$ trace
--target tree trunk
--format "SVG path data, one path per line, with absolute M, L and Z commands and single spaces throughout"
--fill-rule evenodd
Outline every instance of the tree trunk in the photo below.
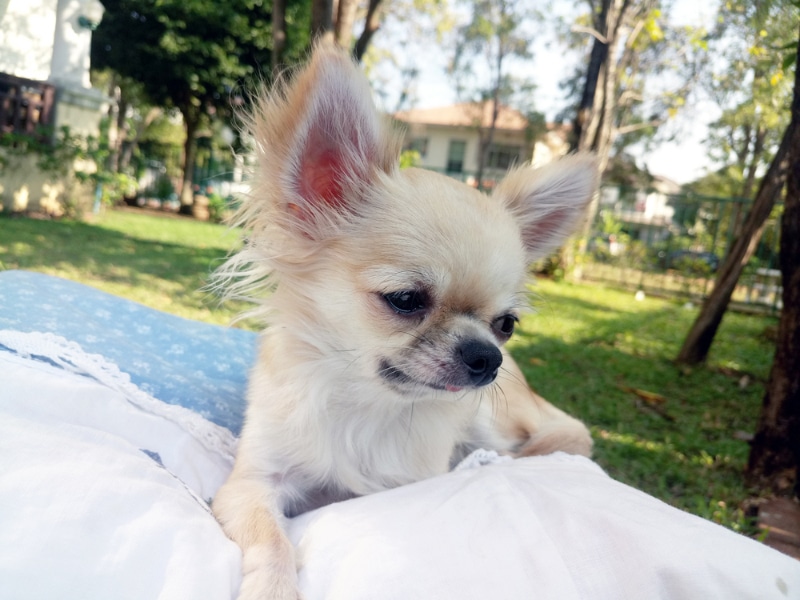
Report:
M 800 69 L 796 69 L 791 112 L 791 118 L 775 156 L 759 187 L 755 200 L 742 228 L 742 232 L 735 240 L 718 273 L 711 293 L 704 303 L 699 314 L 687 336 L 675 362 L 691 365 L 700 363 L 705 361 L 718 328 L 721 322 L 741 273 L 754 252 L 763 231 L 764 224 L 781 192 L 786 181 L 790 161 L 800 143 Z M 788 307 L 784 303 L 784 311 Z
M 182 111 L 186 135 L 183 154 L 183 174 L 180 197 L 181 206 L 180 212 L 184 214 L 190 214 L 194 200 L 193 179 L 193 174 L 196 152 L 196 148 L 195 137 L 200 119 L 200 111 L 190 106 L 186 109 Z
M 312 0 L 311 17 L 311 33 L 312 41 L 321 38 L 333 38 L 333 4 L 332 0 Z
M 595 16 L 594 25 L 597 34 L 593 40 L 589 63 L 587 68 L 582 95 L 573 124 L 573 129 L 570 144 L 570 151 L 585 150 L 589 148 L 590 144 L 587 140 L 586 130 L 594 112 L 596 93 L 602 72 L 607 60 L 609 44 L 607 22 L 611 0 L 603 0 L 600 13 Z
M 273 80 L 283 71 L 284 67 L 283 58 L 287 37 L 285 15 L 285 0 L 273 0 L 271 17 L 272 23 L 272 33 L 273 45 L 271 53 L 271 68 Z
M 602 0 L 600 11 L 594 15 L 594 38 L 583 93 L 573 126 L 573 132 L 570 151 L 594 151 L 598 158 L 598 172 L 602 175 L 608 163 L 613 138 L 614 116 L 616 105 L 618 61 L 621 58 L 610 51 L 617 46 L 617 37 L 621 26 L 632 4 L 629 0 Z M 580 237 L 579 253 L 585 253 L 593 224 L 599 208 L 599 193 L 596 192 L 590 204 Z M 568 247 L 563 247 L 560 259 L 565 271 L 571 271 L 575 259 Z M 580 279 L 581 273 L 579 269 L 574 274 L 576 279 Z
M 754 134 L 752 148 L 750 155 L 749 165 L 744 173 L 745 177 L 741 191 L 741 197 L 746 198 L 751 198 L 756 178 L 757 171 L 764 149 L 764 144 L 767 133 L 765 126 L 760 122 L 756 127 Z
M 748 478 L 752 484 L 781 493 L 791 489 L 795 495 L 800 496 L 800 148 L 796 145 L 793 149 L 784 210 L 781 223 L 780 263 L 782 272 L 783 304 L 778 330 L 777 346 L 763 402 L 757 431 L 752 442 L 747 471 Z
M 496 60 L 496 78 L 492 95 L 492 111 L 489 126 L 485 137 L 480 135 L 481 145 L 479 149 L 479 155 L 477 177 L 477 190 L 484 190 L 483 180 L 488 158 L 496 130 L 496 125 L 500 110 L 500 94 L 502 83 L 503 64 L 505 51 L 502 43 L 500 43 Z M 481 110 L 481 129 L 483 126 L 483 115 L 484 111 L 482 105 Z
M 336 20 L 334 28 L 334 36 L 336 41 L 339 46 L 348 50 L 351 48 L 356 11 L 358 7 L 358 0 L 338 0 L 338 5 L 336 8 Z
M 741 273 L 753 254 L 762 235 L 764 224 L 781 192 L 785 182 L 787 163 L 786 156 L 791 143 L 800 144 L 799 128 L 793 119 L 785 134 L 784 138 L 772 163 L 760 186 L 757 196 L 739 235 L 734 242 L 718 273 L 712 290 L 687 336 L 675 362 L 691 365 L 700 363 L 705 361 L 718 328 L 721 323 Z
M 119 167 L 121 150 L 127 134 L 127 122 L 126 118 L 127 106 L 126 100 L 116 80 L 116 76 L 113 75 L 109 86 L 108 96 L 113 100 L 110 104 L 108 113 L 109 121 L 108 139 L 110 152 L 107 161 L 107 167 L 110 172 L 115 173 L 119 173 Z
M 482 191 L 484 188 L 483 181 L 489 154 L 493 142 L 496 129 L 496 124 L 499 112 L 499 90 L 495 90 L 495 94 L 492 100 L 492 113 L 489 126 L 484 135 L 479 136 L 479 146 L 478 166 L 476 175 L 477 179 L 477 189 Z M 482 105 L 481 116 L 481 120 L 483 117 L 483 107 Z
M 373 36 L 380 27 L 380 9 L 382 0 L 369 0 L 367 12 L 365 19 L 364 28 L 355 45 L 353 55 L 358 62 L 361 62 L 366 51 Z
M 614 117 L 617 105 L 616 91 L 617 87 L 617 79 L 618 57 L 609 52 L 609 59 L 606 63 L 603 79 L 602 105 L 596 112 L 599 118 L 593 134 L 591 148 L 598 156 L 598 173 L 604 173 L 609 161 L 611 149 L 614 139 Z
M 124 172 L 130 165 L 134 150 L 138 145 L 139 141 L 147 128 L 152 122 L 162 114 L 162 109 L 159 107 L 151 107 L 148 111 L 144 118 L 140 121 L 135 130 L 132 139 L 129 131 L 126 135 L 126 144 L 123 145 L 119 161 L 119 170 Z

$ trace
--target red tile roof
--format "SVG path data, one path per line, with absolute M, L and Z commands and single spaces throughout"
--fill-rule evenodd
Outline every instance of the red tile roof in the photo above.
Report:
M 480 124 L 484 127 L 489 127 L 491 123 L 492 102 L 487 102 L 482 105 L 475 103 L 462 103 L 444 107 L 425 109 L 412 109 L 395 113 L 394 117 L 399 120 L 411 124 L 420 124 L 459 127 L 473 127 Z M 525 130 L 528 125 L 526 117 L 517 110 L 501 105 L 496 124 L 496 129 L 519 131 Z

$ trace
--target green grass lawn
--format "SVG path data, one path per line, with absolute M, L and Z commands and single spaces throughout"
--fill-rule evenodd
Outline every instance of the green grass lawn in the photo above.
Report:
M 26 269 L 55 275 L 81 282 L 111 293 L 126 297 L 152 307 L 185 317 L 220 324 L 227 324 L 238 308 L 221 308 L 217 298 L 200 290 L 208 283 L 208 276 L 224 259 L 237 242 L 238 234 L 223 226 L 176 216 L 156 217 L 139 212 L 113 210 L 87 222 L 53 221 L 0 217 L 0 269 Z
M 725 317 L 706 366 L 689 370 L 678 368 L 671 362 L 697 313 L 697 309 L 685 309 L 681 303 L 649 298 L 637 303 L 633 294 L 595 286 L 541 281 L 535 286 L 534 313 L 525 317 L 511 347 L 532 388 L 590 425 L 596 444 L 595 459 L 616 478 L 644 490 L 676 506 L 740 530 L 750 530 L 741 504 L 752 494 L 741 479 L 750 446 L 740 438 L 754 432 L 774 349 L 768 331 L 777 321 L 771 318 L 729 313 Z
M 741 435 L 753 433 L 774 348 L 767 332 L 776 319 L 728 313 L 714 343 L 708 366 L 687 371 L 671 363 L 697 311 L 673 302 L 650 298 L 637 303 L 631 293 L 595 286 L 539 281 L 533 289 L 534 312 L 525 317 L 510 346 L 535 391 L 588 423 L 595 437 L 597 461 L 615 477 L 686 510 L 740 530 L 750 531 L 741 504 L 753 493 L 744 486 L 741 475 L 749 450 Z M 69 278 L 181 316 L 219 324 L 228 322 L 240 307 L 219 307 L 214 297 L 199 291 L 211 272 L 237 243 L 237 236 L 224 227 L 181 218 L 156 217 L 129 211 L 111 211 L 89 222 L 47 221 L 0 217 L 0 269 L 27 269 Z

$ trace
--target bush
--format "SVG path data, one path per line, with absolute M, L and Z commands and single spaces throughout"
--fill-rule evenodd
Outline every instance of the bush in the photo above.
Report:
M 225 213 L 228 209 L 228 203 L 227 199 L 216 193 L 212 193 L 208 195 L 208 202 L 209 220 L 216 223 L 220 223 L 224 221 Z
M 166 173 L 162 173 L 156 180 L 152 192 L 153 196 L 163 202 L 169 199 L 175 192 L 174 187 L 170 178 Z

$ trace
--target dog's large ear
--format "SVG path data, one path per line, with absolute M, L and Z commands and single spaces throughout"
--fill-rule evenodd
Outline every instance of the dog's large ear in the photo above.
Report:
M 546 256 L 560 246 L 583 223 L 588 205 L 596 191 L 598 183 L 596 159 L 590 154 L 578 154 L 564 158 L 540 168 L 521 167 L 507 175 L 494 191 L 493 196 L 503 202 L 518 221 L 529 260 L 532 262 Z
M 330 46 L 322 45 L 316 49 L 308 66 L 296 76 L 277 98 L 273 97 L 264 117 L 271 120 L 261 142 L 272 146 L 263 150 L 263 169 L 273 174 L 269 178 L 271 184 L 280 186 L 278 201 L 291 219 L 313 238 L 324 224 L 336 222 L 336 217 L 346 212 L 357 210 L 355 205 L 363 196 L 363 192 L 379 171 L 390 173 L 398 166 L 399 140 L 375 110 L 368 83 L 347 54 Z

